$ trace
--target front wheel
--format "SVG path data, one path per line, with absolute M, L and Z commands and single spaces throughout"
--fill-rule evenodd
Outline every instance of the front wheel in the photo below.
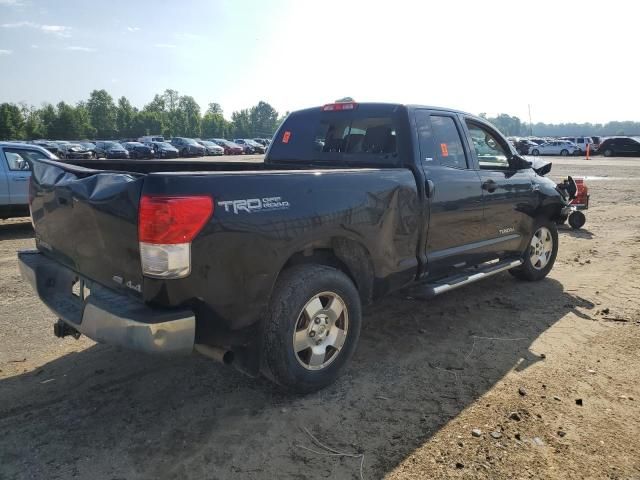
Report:
M 533 149 L 532 151 L 532 155 L 537 156 L 539 156 L 539 150 L 537 149 Z
M 563 156 L 568 156 L 569 153 L 568 150 L 564 149 L 562 150 L 561 150 L 560 154 Z
M 613 151 L 610 149 L 605 149 L 603 153 L 605 157 L 611 157 L 613 155 Z
M 361 306 L 358 291 L 349 277 L 337 269 L 320 265 L 301 265 L 285 270 L 278 279 L 265 320 L 265 330 L 262 354 L 263 373 L 280 385 L 297 392 L 306 393 L 316 391 L 334 382 L 346 365 L 355 350 L 361 328 Z
M 554 264 L 558 250 L 558 236 L 556 223 L 547 218 L 540 218 L 535 222 L 532 235 L 529 242 L 528 247 L 524 254 L 522 265 L 508 271 L 517 278 L 529 281 L 537 281 L 542 279 L 547 276 Z

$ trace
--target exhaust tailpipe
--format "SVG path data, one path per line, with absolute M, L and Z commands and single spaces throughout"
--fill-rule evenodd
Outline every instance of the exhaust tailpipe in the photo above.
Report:
M 194 344 L 194 350 L 201 354 L 210 358 L 218 362 L 228 365 L 232 364 L 234 360 L 234 355 L 233 351 L 223 348 L 202 344 Z

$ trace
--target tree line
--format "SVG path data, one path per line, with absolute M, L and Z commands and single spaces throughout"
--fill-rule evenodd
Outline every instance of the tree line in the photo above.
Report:
M 145 135 L 162 135 L 168 138 L 179 136 L 198 138 L 242 138 L 271 137 L 283 119 L 271 105 L 263 101 L 252 107 L 233 112 L 230 121 L 224 118 L 222 107 L 216 103 L 210 103 L 204 114 L 193 97 L 179 94 L 176 90 L 168 89 L 163 93 L 155 95 L 150 103 L 139 110 L 124 96 L 115 101 L 106 90 L 93 90 L 86 101 L 81 101 L 74 105 L 62 102 L 56 105 L 46 104 L 39 108 L 25 104 L 0 103 L 0 140 L 29 140 L 45 138 L 62 140 L 85 139 L 113 139 L 136 138 Z
M 571 123 L 549 124 L 539 122 L 531 125 L 522 121 L 516 116 L 512 116 L 503 113 L 493 117 L 489 117 L 485 114 L 481 112 L 480 116 L 486 119 L 493 124 L 504 134 L 508 136 L 547 136 L 551 137 L 564 136 L 589 136 L 593 135 L 602 136 L 627 135 L 640 135 L 640 122 L 628 121 L 612 121 L 604 124 L 598 123 Z

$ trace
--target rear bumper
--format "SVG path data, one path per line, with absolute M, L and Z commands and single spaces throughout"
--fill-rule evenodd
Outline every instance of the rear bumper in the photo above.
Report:
M 194 312 L 187 309 L 158 309 L 150 307 L 139 301 L 90 281 L 79 278 L 75 272 L 48 258 L 38 251 L 24 251 L 18 253 L 21 277 L 31 285 L 45 305 L 67 324 L 81 333 L 98 342 L 116 345 L 135 350 L 151 353 L 176 354 L 189 354 L 193 351 L 196 325 Z M 73 284 L 81 280 L 91 292 L 85 299 L 75 295 L 72 290 Z

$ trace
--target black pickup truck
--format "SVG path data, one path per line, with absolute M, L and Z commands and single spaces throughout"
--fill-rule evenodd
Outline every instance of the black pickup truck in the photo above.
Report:
M 58 318 L 53 331 L 59 336 L 83 334 L 98 341 L 150 352 L 184 354 L 198 351 L 255 375 L 262 373 L 284 387 L 303 392 L 322 388 L 334 380 L 355 351 L 362 322 L 361 306 L 391 291 L 419 282 L 426 296 L 439 294 L 503 271 L 528 281 L 544 279 L 554 264 L 558 247 L 556 223 L 567 207 L 568 197 L 551 181 L 537 174 L 496 129 L 480 118 L 449 109 L 415 106 L 348 102 L 298 111 L 289 115 L 275 135 L 263 163 L 210 161 L 205 159 L 176 160 L 32 161 L 30 206 L 38 250 L 19 253 L 21 274 Z

